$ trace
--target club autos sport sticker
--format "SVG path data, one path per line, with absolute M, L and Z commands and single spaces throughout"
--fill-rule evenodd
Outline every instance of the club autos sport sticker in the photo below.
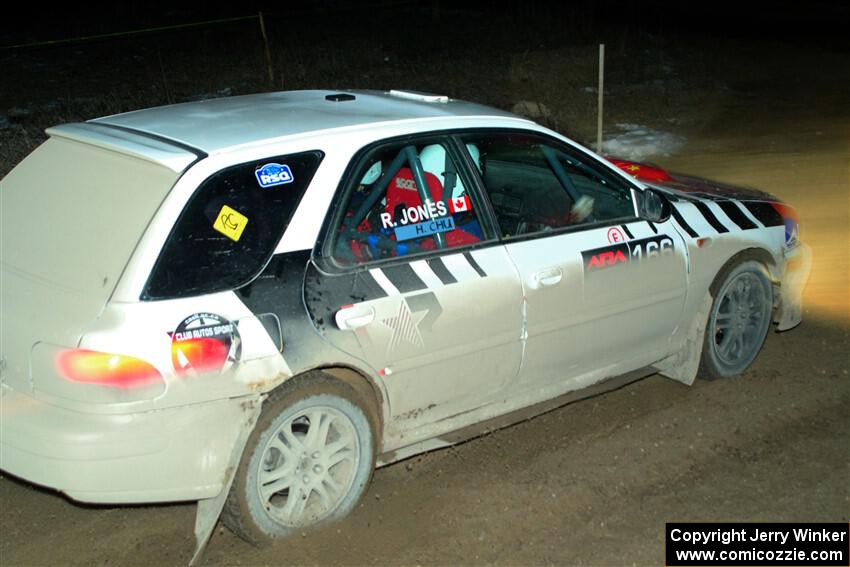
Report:
M 240 360 L 241 353 L 241 340 L 236 324 L 218 315 L 210 313 L 196 313 L 184 319 L 170 335 L 172 340 L 172 362 L 178 375 L 189 376 L 212 372 L 221 373 Z
M 401 210 L 400 218 L 395 222 L 391 213 L 383 212 L 380 216 L 383 229 L 393 229 L 397 241 L 403 241 L 451 231 L 455 229 L 454 219 L 449 214 L 471 211 L 471 205 L 468 197 L 463 196 L 449 200 L 448 205 L 441 201 L 434 202 L 427 199 L 423 205 L 406 207 Z
M 268 188 L 291 183 L 294 181 L 294 177 L 288 165 L 273 163 L 268 163 L 259 168 L 255 172 L 255 176 L 261 188 Z
M 583 265 L 585 273 L 591 273 L 617 266 L 634 262 L 649 261 L 662 256 L 668 256 L 673 254 L 674 244 L 672 239 L 664 235 L 624 242 L 582 252 Z

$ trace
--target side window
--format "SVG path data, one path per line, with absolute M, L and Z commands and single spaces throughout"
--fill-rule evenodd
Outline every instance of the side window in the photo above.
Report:
M 172 229 L 149 278 L 143 295 L 143 299 L 160 299 L 182 297 L 237 288 L 251 281 L 266 264 L 310 182 L 323 156 L 320 150 L 276 157 L 229 167 L 210 176 L 195 191 Z
M 471 157 L 478 167 L 495 212 L 502 236 L 509 237 L 548 231 L 570 226 L 634 217 L 634 210 L 630 188 L 627 183 L 585 157 L 537 136 L 518 133 L 501 133 L 463 136 L 463 140 Z
M 344 188 L 347 198 L 343 209 L 344 213 L 336 228 L 332 244 L 333 256 L 336 262 L 343 265 L 352 265 L 427 251 L 475 244 L 484 238 L 481 225 L 456 162 L 448 150 L 445 142 L 421 143 L 406 141 L 384 145 L 374 149 L 360 159 L 349 186 Z

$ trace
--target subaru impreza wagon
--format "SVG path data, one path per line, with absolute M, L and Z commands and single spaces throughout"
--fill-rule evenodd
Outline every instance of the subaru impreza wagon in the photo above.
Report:
M 658 372 L 680 382 L 740 375 L 754 360 L 770 327 L 787 330 L 801 321 L 801 290 L 809 271 L 809 249 L 798 240 L 796 211 L 765 193 L 678 175 L 645 164 L 606 159 L 529 120 L 485 106 L 415 92 L 307 91 L 244 96 L 155 108 L 50 128 L 49 138 L 2 180 L 2 291 L 0 469 L 91 504 L 198 501 L 197 536 L 201 545 L 219 518 L 247 540 L 262 542 L 348 514 L 363 495 L 375 467 L 453 443 L 592 393 Z

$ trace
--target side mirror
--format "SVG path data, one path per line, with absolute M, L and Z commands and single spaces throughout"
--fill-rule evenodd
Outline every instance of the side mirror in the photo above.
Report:
M 638 209 L 640 218 L 644 220 L 656 223 L 662 223 L 669 219 L 672 211 L 672 206 L 668 198 L 661 192 L 651 188 L 647 188 L 638 194 Z

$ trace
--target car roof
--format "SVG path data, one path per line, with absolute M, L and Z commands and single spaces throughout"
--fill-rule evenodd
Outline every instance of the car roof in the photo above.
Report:
M 135 111 L 93 120 L 88 124 L 110 126 L 142 133 L 188 146 L 209 154 L 248 144 L 311 132 L 349 127 L 365 126 L 394 121 L 468 116 L 517 117 L 510 113 L 483 105 L 441 97 L 403 91 L 336 91 L 314 90 L 279 92 L 213 99 Z

